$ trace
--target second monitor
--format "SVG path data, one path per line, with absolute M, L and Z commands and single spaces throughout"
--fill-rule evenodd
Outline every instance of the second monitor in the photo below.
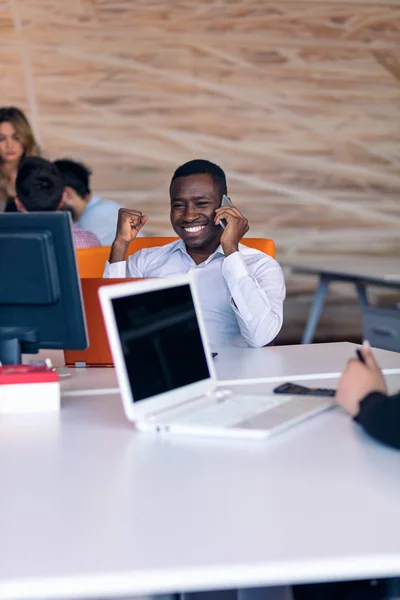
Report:
M 87 338 L 85 318 L 82 303 L 81 291 L 73 241 L 70 214 L 66 212 L 51 213 L 5 214 L 0 217 L 0 362 L 4 364 L 17 364 L 21 362 L 21 353 L 37 353 L 41 348 L 50 349 L 83 349 L 87 347 Z

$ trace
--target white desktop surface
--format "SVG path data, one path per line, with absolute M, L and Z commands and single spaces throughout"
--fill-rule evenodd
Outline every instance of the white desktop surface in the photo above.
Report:
M 317 376 L 321 379 L 325 377 L 339 376 L 349 358 L 355 357 L 356 344 L 345 342 L 308 345 L 265 347 L 260 349 L 232 347 L 227 347 L 220 349 L 214 363 L 218 379 L 222 385 L 227 385 L 226 380 L 231 385 L 239 385 L 246 380 L 265 382 L 277 382 L 295 378 L 299 381 L 308 380 Z M 114 369 L 84 368 L 69 370 L 75 375 L 60 378 L 64 395 L 74 396 L 83 394 L 87 395 L 117 393 L 118 389 L 117 381 Z M 376 349 L 374 353 L 385 374 L 400 373 L 400 353 Z M 48 355 L 54 357 L 51 352 L 42 353 L 41 358 Z M 57 354 L 55 358 L 55 364 L 61 364 Z
M 5 416 L 0 419 L 0 470 L 1 492 L 0 531 L 0 599 L 94 598 L 176 591 L 230 588 L 400 575 L 400 477 L 400 454 L 373 441 L 339 409 L 331 410 L 268 441 L 237 441 L 164 437 L 136 433 L 124 416 L 118 394 L 63 398 L 61 414 Z M 110 370 L 97 373 L 98 386 L 109 385 Z M 388 376 L 391 392 L 400 387 L 400 375 Z M 251 391 L 271 392 L 272 382 L 256 385 Z M 312 385 L 334 386 L 335 379 L 311 380 Z M 78 378 L 92 377 L 89 370 Z
M 358 345 L 347 342 L 267 347 L 259 349 L 230 347 L 222 348 L 215 360 L 215 364 L 218 380 L 223 381 L 227 380 L 234 381 L 239 384 L 241 380 L 279 381 L 283 378 L 306 380 L 316 376 L 321 378 L 325 377 L 338 376 L 343 370 L 348 359 L 356 357 L 355 351 Z M 386 374 L 395 373 L 400 373 L 400 353 L 375 348 L 374 353 L 378 362 Z

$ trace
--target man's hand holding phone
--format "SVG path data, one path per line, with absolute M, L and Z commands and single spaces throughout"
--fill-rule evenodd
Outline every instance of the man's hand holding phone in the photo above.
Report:
M 130 209 L 123 208 L 119 209 L 117 227 L 116 236 L 112 246 L 110 258 L 110 263 L 124 261 L 130 244 L 136 237 L 140 229 L 146 224 L 148 217 L 140 211 Z
M 248 221 L 240 212 L 237 208 L 234 207 L 229 199 L 224 194 L 220 207 L 215 210 L 215 223 L 219 224 L 223 227 L 224 231 L 221 237 L 220 242 L 225 255 L 226 256 L 238 251 L 238 246 L 241 239 L 249 229 Z

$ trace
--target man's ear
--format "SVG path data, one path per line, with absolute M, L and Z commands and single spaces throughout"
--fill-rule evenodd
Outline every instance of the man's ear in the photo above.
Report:
M 60 210 L 64 205 L 65 207 L 66 201 L 65 203 L 66 197 L 66 192 L 64 188 L 64 190 L 61 199 L 61 200 L 57 208 L 57 210 Z
M 19 212 L 27 212 L 25 208 L 18 198 L 19 197 L 15 197 L 15 204 Z
M 63 196 L 64 202 L 70 206 L 74 205 L 75 204 L 77 199 L 77 195 L 74 189 L 69 186 L 65 186 Z

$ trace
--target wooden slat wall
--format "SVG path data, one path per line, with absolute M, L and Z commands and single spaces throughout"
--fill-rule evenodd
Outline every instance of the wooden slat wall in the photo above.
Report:
M 172 172 L 181 162 L 201 156 L 218 162 L 227 172 L 231 197 L 251 221 L 251 234 L 275 238 L 280 259 L 325 252 L 354 256 L 367 253 L 394 262 L 400 255 L 400 2 L 372 0 L 282 0 L 274 2 L 255 0 L 166 0 L 0 0 L 0 104 L 15 104 L 27 111 L 42 146 L 49 157 L 69 156 L 84 160 L 93 168 L 95 190 L 130 207 L 138 207 L 149 215 L 148 231 L 153 234 L 169 234 L 167 189 Z M 305 291 L 304 284 L 289 280 L 289 291 Z M 298 303 L 287 316 L 303 314 Z

